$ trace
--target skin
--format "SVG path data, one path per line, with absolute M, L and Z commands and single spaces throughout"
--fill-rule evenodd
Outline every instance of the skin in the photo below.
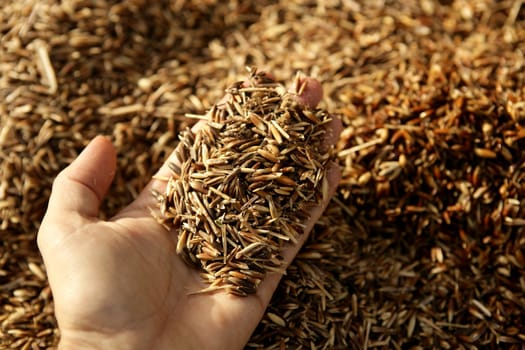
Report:
M 201 281 L 196 270 L 187 266 L 175 253 L 176 233 L 167 231 L 152 218 L 149 208 L 155 207 L 155 201 L 151 193 L 151 189 L 164 190 L 165 182 L 153 179 L 137 198 L 109 221 L 99 220 L 99 207 L 116 173 L 116 152 L 109 139 L 99 136 L 94 138 L 79 156 L 55 178 L 47 211 L 38 234 L 38 245 L 44 259 L 55 303 L 55 313 L 61 333 L 59 349 L 243 349 L 262 316 L 282 275 L 275 273 L 269 274 L 261 284 L 257 294 L 246 297 L 237 297 L 220 292 L 192 295 L 188 293 L 207 287 Z M 330 194 L 324 202 L 312 209 L 311 218 L 307 224 L 307 233 L 311 230 L 334 193 L 340 178 L 339 168 L 332 164 L 328 169 Z M 309 78 L 302 78 L 307 85 L 298 100 L 310 106 L 318 104 L 321 95 L 320 85 Z M 341 129 L 340 121 L 334 120 L 329 127 L 327 144 L 335 144 Z M 306 233 L 297 245 L 287 247 L 283 253 L 286 264 L 290 263 L 306 239 Z M 168 160 L 157 173 L 158 177 L 169 176 Z

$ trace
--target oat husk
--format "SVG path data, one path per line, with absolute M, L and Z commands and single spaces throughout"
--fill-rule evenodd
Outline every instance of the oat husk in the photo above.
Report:
M 525 205 L 524 170 L 525 150 L 525 9 L 522 1 L 329 1 L 317 3 L 305 1 L 218 2 L 214 1 L 115 1 L 0 1 L 0 348 L 52 348 L 58 338 L 49 289 L 34 237 L 45 208 L 53 179 L 97 133 L 111 135 L 118 152 L 118 174 L 103 209 L 108 216 L 136 196 L 176 143 L 178 133 L 192 123 L 185 113 L 203 114 L 230 84 L 243 78 L 246 65 L 256 65 L 285 80 L 299 70 L 320 80 L 326 93 L 322 107 L 341 115 L 345 129 L 338 149 L 344 177 L 336 196 L 284 278 L 247 348 L 430 349 L 520 349 L 525 339 Z

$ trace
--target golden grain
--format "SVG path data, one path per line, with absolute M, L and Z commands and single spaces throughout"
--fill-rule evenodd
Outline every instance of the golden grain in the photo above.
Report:
M 220 122 L 220 127 L 205 125 L 195 133 L 188 131 L 180 135 L 180 143 L 175 155 L 181 166 L 170 166 L 174 176 L 168 180 L 164 197 L 155 192 L 154 196 L 159 202 L 161 217 L 155 216 L 162 224 L 171 223 L 179 231 L 177 249 L 185 262 L 191 262 L 201 269 L 205 281 L 211 281 L 211 285 L 204 290 L 208 292 L 221 290 L 237 295 L 254 294 L 267 271 L 282 271 L 281 251 L 285 242 L 296 243 L 299 234 L 303 234 L 303 224 L 290 224 L 308 218 L 304 207 L 314 205 L 327 195 L 327 185 L 323 169 L 331 159 L 330 147 L 319 147 L 324 141 L 325 133 L 317 130 L 324 127 L 328 114 L 321 110 L 310 111 L 290 100 L 288 94 L 280 95 L 284 89 L 263 74 L 252 68 L 250 79 L 266 86 L 263 90 L 243 90 L 233 87 L 228 90 L 230 101 L 214 107 L 208 115 L 211 120 L 217 120 L 217 114 L 222 108 L 230 115 Z M 244 274 L 242 278 L 239 269 L 246 271 L 254 269 L 260 272 L 257 276 Z M 295 138 L 285 132 L 284 127 L 299 131 Z M 320 117 L 302 119 L 305 110 Z M 316 171 L 314 178 L 309 172 L 313 167 Z M 228 270 L 217 266 L 220 260 Z M 281 155 L 281 148 L 286 150 L 286 155 Z M 280 168 L 284 168 L 288 175 L 284 175 Z M 329 154 L 320 153 L 321 148 Z
M 320 79 L 325 92 L 322 106 L 341 115 L 345 128 L 337 148 L 343 177 L 336 196 L 306 241 L 333 247 L 309 249 L 288 268 L 267 311 L 284 319 L 287 327 L 280 327 L 266 317 L 254 333 L 247 348 L 272 349 L 291 348 L 347 349 L 380 348 L 521 348 L 525 335 L 516 325 L 522 324 L 524 265 L 523 158 L 525 109 L 523 83 L 523 5 L 521 1 L 447 1 L 411 0 L 394 3 L 347 1 L 318 2 L 314 7 L 287 2 L 200 2 L 195 0 L 148 2 L 135 0 L 110 2 L 7 1 L 1 8 L 0 73 L 0 227 L 3 239 L 0 248 L 0 348 L 53 348 L 58 338 L 50 289 L 35 266 L 43 266 L 33 238 L 43 214 L 54 175 L 72 161 L 91 138 L 101 133 L 111 137 L 119 155 L 116 178 L 101 211 L 109 217 L 135 197 L 178 142 L 177 134 L 203 117 L 202 112 L 210 107 L 211 127 L 202 130 L 213 144 L 217 129 L 224 132 L 228 112 L 212 106 L 225 90 L 238 95 L 230 107 L 234 113 L 252 96 L 264 97 L 271 89 L 284 96 L 286 88 L 236 84 L 248 63 L 266 67 L 280 79 L 297 71 L 296 92 L 306 88 L 297 80 L 307 74 Z M 212 170 L 202 182 L 226 194 L 239 186 L 238 174 L 269 168 L 270 160 L 253 153 L 245 155 L 242 168 L 220 188 L 226 168 Z M 276 194 L 293 198 L 308 197 L 304 190 L 272 182 L 272 186 L 257 184 L 255 198 Z M 280 152 L 261 146 L 278 158 L 296 150 L 282 133 L 270 136 Z M 237 232 L 227 225 L 229 236 L 244 248 L 257 240 L 257 232 Z M 298 138 L 308 126 L 299 122 L 282 128 L 292 138 Z M 255 135 L 265 138 L 270 122 L 249 121 Z M 186 173 L 190 154 L 187 148 L 171 171 Z M 172 184 L 180 211 L 185 211 L 185 187 Z M 241 273 L 260 281 L 265 274 L 246 264 Z M 416 317 L 410 339 L 405 335 L 414 312 L 433 322 L 427 324 Z M 217 211 L 227 199 L 215 192 L 216 199 L 205 204 Z M 237 153 L 237 132 L 233 129 L 227 146 Z M 220 277 L 223 258 L 207 266 Z M 274 169 L 295 180 L 295 167 Z M 286 221 L 286 231 L 301 233 L 301 227 Z M 250 290 L 244 284 L 230 290 L 244 296 Z M 225 289 L 218 280 L 206 275 L 214 289 Z M 271 102 L 255 113 L 260 117 L 270 113 Z M 318 281 L 335 300 L 329 300 L 312 280 Z M 322 184 L 318 175 L 310 171 L 313 184 Z M 196 157 L 214 158 L 201 149 Z M 227 215 L 220 219 L 228 223 L 238 219 Z M 283 113 L 282 120 L 294 120 L 294 116 Z M 264 77 L 255 75 L 251 81 L 264 82 Z M 491 313 L 489 318 L 472 299 Z M 270 213 L 259 221 L 274 220 Z M 256 253 L 266 256 L 272 252 L 262 250 Z M 239 210 L 245 203 L 230 204 Z

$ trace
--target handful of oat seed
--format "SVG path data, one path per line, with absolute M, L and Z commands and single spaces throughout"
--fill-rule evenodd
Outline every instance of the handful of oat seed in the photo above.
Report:
M 333 158 L 333 148 L 327 144 L 327 125 L 332 119 L 325 110 L 311 108 L 299 102 L 306 81 L 296 77 L 294 92 L 290 92 L 263 73 L 252 70 L 250 80 L 236 84 L 227 90 L 227 96 L 204 117 L 207 122 L 195 132 L 188 129 L 181 134 L 175 161 L 170 164 L 172 174 L 167 183 L 165 194 L 156 193 L 161 213 L 159 220 L 166 226 L 178 232 L 177 251 L 184 261 L 201 269 L 203 279 L 211 285 L 200 292 L 223 289 L 232 294 L 243 296 L 254 293 L 268 271 L 283 271 L 281 252 L 285 243 L 295 243 L 304 230 L 311 208 L 319 204 L 329 188 L 326 176 L 327 165 Z

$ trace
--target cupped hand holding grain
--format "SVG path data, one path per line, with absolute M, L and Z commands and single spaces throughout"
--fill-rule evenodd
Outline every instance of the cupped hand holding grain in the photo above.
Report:
M 280 273 L 269 273 L 258 287 L 257 292 L 246 297 L 240 297 L 220 291 L 195 295 L 191 293 L 207 288 L 197 270 L 185 264 L 179 255 L 175 254 L 177 242 L 151 215 L 151 209 L 156 205 L 151 190 L 164 191 L 166 184 L 162 179 L 170 174 L 169 163 L 174 161 L 176 151 L 135 201 L 110 220 L 99 220 L 99 207 L 116 172 L 116 151 L 106 137 L 96 137 L 69 167 L 63 170 L 55 180 L 48 208 L 38 235 L 38 245 L 43 256 L 55 302 L 55 311 L 61 334 L 60 349 L 242 349 L 260 320 L 281 277 Z M 335 191 L 340 176 L 338 167 L 331 163 L 326 170 L 327 194 L 318 205 L 311 207 L 304 231 L 296 244 L 286 246 L 282 253 L 285 267 L 291 262 Z M 295 97 L 298 102 L 312 108 L 320 101 L 322 93 L 318 82 L 309 78 L 303 78 L 299 81 L 303 87 Z M 329 145 L 336 143 L 341 128 L 340 123 L 336 120 L 328 124 L 325 143 Z M 202 121 L 194 129 L 202 127 Z

